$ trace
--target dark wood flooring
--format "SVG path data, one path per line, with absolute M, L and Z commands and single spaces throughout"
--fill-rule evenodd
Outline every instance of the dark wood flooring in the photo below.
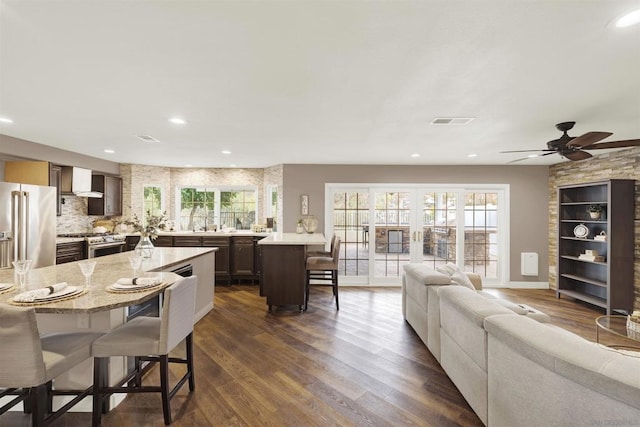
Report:
M 399 288 L 340 287 L 340 311 L 336 312 L 330 289 L 313 288 L 308 311 L 301 315 L 295 310 L 282 310 L 268 315 L 264 298 L 259 296 L 257 287 L 234 285 L 230 287 L 216 287 L 215 308 L 195 326 L 196 391 L 189 395 L 185 386 L 172 401 L 174 426 L 332 426 L 478 426 L 482 424 L 424 345 L 401 315 L 401 296 Z M 552 290 L 505 290 L 490 291 L 503 298 L 533 306 L 549 314 L 555 324 L 595 341 L 594 319 L 603 311 L 588 305 L 566 299 L 557 300 Z M 103 426 L 162 426 L 163 422 L 160 398 L 156 394 L 128 396 L 119 406 L 103 417 Z M 69 412 L 56 422 L 56 426 L 90 426 L 90 414 Z M 16 412 L 0 416 L 0 426 L 28 426 L 28 417 Z M 151 371 L 150 380 L 157 381 L 157 372 Z

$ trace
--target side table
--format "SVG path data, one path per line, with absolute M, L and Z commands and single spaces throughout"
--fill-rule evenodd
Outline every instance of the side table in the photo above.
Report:
M 637 350 L 640 349 L 640 332 L 635 331 L 627 328 L 627 316 L 621 315 L 605 315 L 595 318 L 596 327 L 596 343 L 600 344 L 600 330 L 604 330 L 615 335 L 631 341 L 634 343 L 639 343 L 636 345 L 622 345 L 608 346 L 615 348 L 628 348 Z

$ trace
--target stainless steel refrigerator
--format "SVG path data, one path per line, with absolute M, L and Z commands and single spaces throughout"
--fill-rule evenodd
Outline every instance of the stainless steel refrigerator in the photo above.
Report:
M 12 268 L 11 261 L 16 260 L 29 259 L 33 261 L 31 268 L 36 268 L 55 265 L 56 237 L 56 189 L 52 187 L 30 185 L 5 182 L 0 182 L 0 268 Z

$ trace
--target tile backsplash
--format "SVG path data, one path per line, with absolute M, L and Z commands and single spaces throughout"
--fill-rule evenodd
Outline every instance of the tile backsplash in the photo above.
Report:
M 62 212 L 61 216 L 56 217 L 56 234 L 87 232 L 92 230 L 94 220 L 107 218 L 103 216 L 87 216 L 87 208 L 88 202 L 86 197 L 81 197 L 65 195 L 63 197 Z

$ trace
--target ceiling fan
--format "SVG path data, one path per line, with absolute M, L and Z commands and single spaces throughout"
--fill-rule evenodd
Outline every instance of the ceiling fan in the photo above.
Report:
M 635 146 L 640 146 L 640 139 L 614 141 L 598 143 L 600 141 L 614 134 L 610 132 L 588 132 L 578 137 L 569 136 L 567 132 L 573 128 L 575 122 L 571 121 L 556 124 L 556 128 L 564 134 L 560 138 L 547 142 L 547 148 L 536 150 L 521 150 L 503 151 L 500 153 L 533 152 L 545 152 L 539 156 L 545 156 L 557 153 L 570 160 L 575 161 L 591 158 L 592 154 L 584 150 L 620 148 Z M 520 158 L 507 163 L 512 163 L 528 159 L 526 158 Z

